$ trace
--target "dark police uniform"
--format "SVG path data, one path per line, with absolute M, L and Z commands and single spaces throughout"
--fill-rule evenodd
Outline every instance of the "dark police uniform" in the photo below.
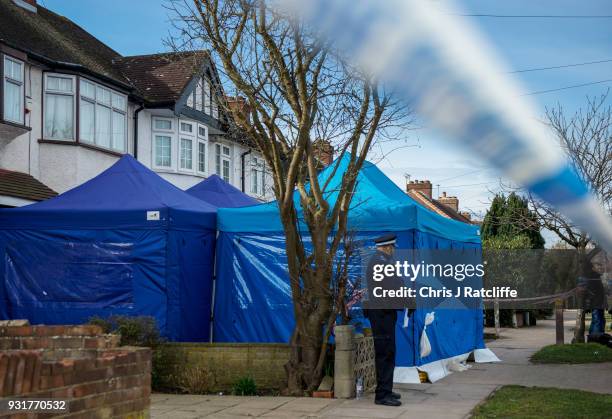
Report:
M 368 318 L 370 322 L 374 339 L 375 357 L 375 362 L 377 377 L 377 386 L 375 392 L 375 401 L 378 403 L 391 399 L 395 399 L 400 398 L 398 394 L 392 392 L 395 363 L 396 346 L 395 339 L 395 329 L 397 318 L 397 310 L 390 308 L 368 308 L 364 313 Z M 368 292 L 371 298 L 371 293 L 373 282 L 373 266 L 379 264 L 394 264 L 395 260 L 393 256 L 377 250 L 370 260 L 367 269 Z M 397 278 L 386 277 L 380 284 L 384 284 L 385 289 L 396 288 Z M 395 235 L 387 235 L 374 240 L 377 244 L 395 240 Z

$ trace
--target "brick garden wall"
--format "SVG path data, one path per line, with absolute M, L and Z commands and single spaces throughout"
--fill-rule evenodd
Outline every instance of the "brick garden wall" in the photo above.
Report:
M 69 412 L 65 417 L 76 418 L 148 417 L 149 413 L 151 374 L 151 354 L 149 348 L 119 347 L 119 335 L 104 335 L 98 326 L 0 326 L 0 397 L 13 399 L 24 398 L 52 398 L 68 400 Z
M 284 366 L 289 358 L 289 346 L 285 344 L 213 343 L 174 343 L 166 345 L 166 350 L 170 355 L 167 361 L 172 370 L 169 376 L 174 382 L 166 383 L 171 387 L 186 387 L 182 376 L 197 373 L 198 368 L 207 378 L 207 392 L 229 392 L 238 379 L 251 376 L 254 380 L 259 390 L 272 390 L 284 388 L 286 381 Z

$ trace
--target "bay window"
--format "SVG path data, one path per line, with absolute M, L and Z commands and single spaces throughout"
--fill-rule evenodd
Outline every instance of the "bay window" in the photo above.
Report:
M 80 79 L 79 115 L 79 139 L 84 142 L 92 143 L 100 147 L 122 152 L 126 151 L 126 140 L 127 126 L 126 122 L 127 100 L 125 96 L 85 79 Z
M 153 127 L 154 125 L 154 130 L 167 131 L 172 131 L 172 121 L 169 119 L 155 118 L 154 120 Z
M 161 167 L 170 168 L 172 163 L 172 140 L 170 136 L 162 135 L 155 135 L 155 166 Z
M 216 154 L 215 156 L 216 170 L 216 174 L 224 180 L 229 183 L 231 180 L 231 151 L 229 146 L 224 145 L 220 144 L 215 144 L 215 150 Z
M 193 129 L 193 124 L 185 122 L 180 122 L 180 132 L 189 135 L 193 135 L 194 127 Z
M 153 144 L 152 148 L 153 156 L 153 166 L 162 169 L 170 169 L 175 168 L 176 162 L 175 157 L 172 155 L 175 153 L 173 144 L 175 140 L 173 140 L 175 132 L 172 119 L 166 118 L 155 117 L 152 119 L 153 139 Z
M 73 76 L 45 74 L 45 78 L 44 101 L 43 105 L 44 109 L 44 136 L 47 139 L 64 140 L 74 140 L 74 134 L 73 130 L 74 122 L 74 83 L 75 79 Z
M 193 170 L 193 162 L 192 158 L 193 152 L 193 140 L 188 138 L 180 138 L 180 169 L 189 170 Z
M 207 160 L 208 132 L 206 126 L 198 125 L 197 146 L 197 171 L 203 174 L 207 172 Z
M 193 123 L 183 121 L 179 121 L 179 132 L 180 136 L 179 145 L 179 170 L 193 171 L 193 159 L 195 136 L 195 127 Z
M 265 172 L 263 162 L 263 160 L 259 158 L 253 157 L 251 162 L 252 166 L 251 171 L 251 193 L 259 195 L 264 195 L 264 190 L 265 186 L 264 181 Z
M 4 80 L 3 84 L 4 88 L 4 114 L 3 116 L 4 120 L 20 124 L 24 124 L 24 66 L 23 62 L 5 55 L 4 60 Z

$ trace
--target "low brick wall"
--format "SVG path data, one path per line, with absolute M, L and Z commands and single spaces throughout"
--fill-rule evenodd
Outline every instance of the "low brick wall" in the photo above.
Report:
M 0 396 L 13 399 L 26 398 L 51 398 L 68 400 L 69 412 L 66 417 L 75 418 L 109 418 L 116 417 L 143 418 L 149 416 L 151 369 L 151 353 L 149 348 L 118 347 L 119 337 L 114 335 L 104 335 L 99 326 L 0 326 Z
M 212 343 L 172 343 L 166 345 L 167 361 L 172 371 L 169 375 L 173 381 L 166 384 L 170 387 L 186 387 L 184 377 L 186 373 L 192 375 L 199 369 L 208 377 L 207 390 L 211 392 L 229 392 L 238 380 L 245 377 L 252 377 L 259 390 L 271 390 L 284 388 L 286 381 L 284 366 L 289 358 L 289 346 L 285 344 Z M 183 389 L 189 391 L 188 387 Z

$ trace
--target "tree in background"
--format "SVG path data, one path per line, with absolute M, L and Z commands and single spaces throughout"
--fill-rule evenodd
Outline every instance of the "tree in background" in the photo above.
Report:
M 396 104 L 381 85 L 346 62 L 339 51 L 322 42 L 302 23 L 269 8 L 265 0 L 172 0 L 170 4 L 174 14 L 178 37 L 170 41 L 177 50 L 209 48 L 225 86 L 244 99 L 246 105 L 241 109 L 221 103 L 239 133 L 264 156 L 273 181 L 273 187 L 284 231 L 288 270 L 296 324 L 290 342 L 292 349 L 286 368 L 289 394 L 299 395 L 316 389 L 321 379 L 329 333 L 340 309 L 335 293 L 345 287 L 334 282 L 335 273 L 345 269 L 337 264 L 347 232 L 349 210 L 359 171 L 375 141 L 396 139 L 409 122 L 405 108 Z M 319 182 L 317 175 L 321 167 L 316 146 L 321 142 L 333 143 L 337 157 L 347 157 L 348 165 L 338 172 L 339 165 L 331 168 L 332 174 L 341 173 L 341 184 L 334 192 L 334 202 L 328 199 L 332 190 L 328 182 Z M 305 239 L 298 223 L 305 223 L 309 237 Z M 298 209 L 302 209 L 303 219 L 298 219 Z M 295 191 L 300 199 L 294 200 Z
M 510 286 L 518 290 L 533 287 L 532 278 L 524 276 L 529 271 L 524 269 L 525 257 L 534 255 L 528 255 L 520 251 L 526 249 L 542 249 L 544 245 L 544 240 L 540 233 L 540 229 L 533 214 L 529 210 L 526 199 L 513 192 L 507 197 L 503 194 L 497 194 L 492 201 L 481 226 L 481 237 L 485 258 L 492 262 L 487 266 L 485 281 L 489 282 L 489 286 L 495 285 Z M 514 310 L 510 309 L 499 310 L 497 315 L 495 310 L 485 310 L 485 318 L 488 325 L 512 326 Z
M 527 199 L 521 197 L 517 194 L 513 192 L 506 198 L 504 194 L 497 194 L 492 201 L 491 206 L 485 215 L 481 229 L 481 236 L 483 243 L 483 247 L 497 249 L 542 249 L 544 246 L 544 240 L 540 232 L 540 228 L 535 215 L 529 208 Z

